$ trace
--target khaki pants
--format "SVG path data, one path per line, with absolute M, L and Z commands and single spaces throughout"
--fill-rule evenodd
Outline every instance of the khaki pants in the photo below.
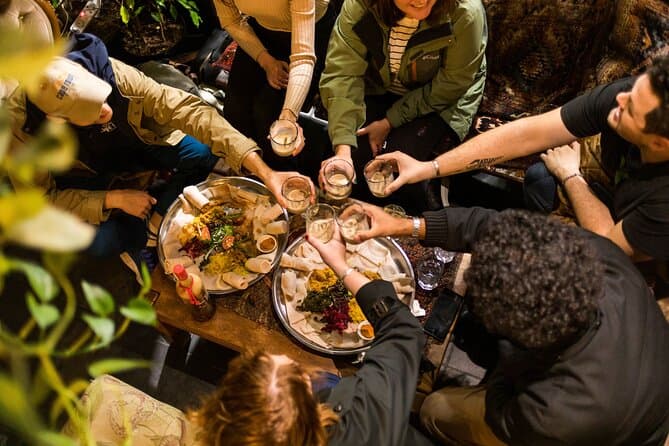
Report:
M 485 410 L 485 389 L 481 387 L 446 387 L 427 396 L 420 410 L 420 419 L 423 426 L 432 437 L 447 445 L 488 446 L 505 446 L 505 443 L 498 439 L 484 420 Z

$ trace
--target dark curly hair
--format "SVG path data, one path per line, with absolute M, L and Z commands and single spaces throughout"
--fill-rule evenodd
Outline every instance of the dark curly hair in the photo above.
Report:
M 652 65 L 647 72 L 653 92 L 660 100 L 660 105 L 646 114 L 646 127 L 642 130 L 646 133 L 659 135 L 669 139 L 669 56 L 663 56 L 654 60 Z
M 597 301 L 601 293 L 603 268 L 595 252 L 577 228 L 562 224 L 543 215 L 517 210 L 501 212 L 490 221 L 473 247 L 471 265 L 465 275 L 469 295 L 472 299 L 473 311 L 481 320 L 489 332 L 506 338 L 518 345 L 530 350 L 551 352 L 560 351 L 570 345 L 589 327 L 597 312 Z

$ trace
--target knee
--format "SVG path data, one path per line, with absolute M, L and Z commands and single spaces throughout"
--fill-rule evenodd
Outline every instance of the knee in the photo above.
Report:
M 426 397 L 420 409 L 419 417 L 421 425 L 429 432 L 434 435 L 441 431 L 440 425 L 446 424 L 453 418 L 454 412 L 451 406 L 446 398 L 438 392 L 434 392 Z
M 530 185 L 539 182 L 544 181 L 548 178 L 553 178 L 552 174 L 548 170 L 546 166 L 543 162 L 538 162 L 533 164 L 526 170 L 524 180 L 525 184 Z
M 534 164 L 527 169 L 523 185 L 524 200 L 527 208 L 534 211 L 545 213 L 549 213 L 553 211 L 558 203 L 556 199 L 557 183 L 554 177 L 548 170 L 543 162 L 539 162 Z

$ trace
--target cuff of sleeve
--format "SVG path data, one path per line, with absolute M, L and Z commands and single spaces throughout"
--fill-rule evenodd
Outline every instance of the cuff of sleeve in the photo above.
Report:
M 356 299 L 367 319 L 374 325 L 385 316 L 386 313 L 395 306 L 401 304 L 398 299 L 395 291 L 391 283 L 383 280 L 375 280 L 369 282 L 359 289 L 356 295 Z
M 394 105 L 386 111 L 386 117 L 390 123 L 393 128 L 397 128 L 405 123 L 398 108 Z
M 353 135 L 345 131 L 337 131 L 331 135 L 332 147 L 335 147 L 342 144 L 349 145 L 353 151 L 357 146 L 357 137 L 354 133 Z
M 93 191 L 87 192 L 87 198 L 82 202 L 83 210 L 83 215 L 89 216 L 94 218 L 85 218 L 86 221 L 92 224 L 99 224 L 107 220 L 111 213 L 111 209 L 104 209 L 105 198 L 107 191 Z
M 242 171 L 244 159 L 251 153 L 257 151 L 261 152 L 261 150 L 254 140 L 247 138 L 240 143 L 236 141 L 233 149 L 226 153 L 226 151 L 212 150 L 215 155 L 225 159 L 231 168 L 237 173 L 241 173 Z
M 430 246 L 439 244 L 440 245 L 444 243 L 448 240 L 448 221 L 445 210 L 438 211 L 430 211 L 422 213 L 425 221 L 425 237 L 423 244 Z

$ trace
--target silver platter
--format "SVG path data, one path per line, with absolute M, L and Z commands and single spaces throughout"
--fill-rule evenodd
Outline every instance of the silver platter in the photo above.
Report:
M 306 337 L 300 332 L 292 327 L 288 319 L 286 307 L 283 302 L 281 286 L 281 275 L 285 268 L 279 266 L 274 273 L 272 289 L 272 302 L 277 315 L 283 326 L 294 338 L 305 346 L 316 351 L 330 355 L 339 356 L 357 354 L 365 351 L 369 349 L 371 342 L 364 346 L 352 348 L 347 348 L 333 347 L 327 348 L 315 343 Z M 399 271 L 405 273 L 415 284 L 415 279 L 414 272 L 408 257 L 404 251 L 395 240 L 388 237 L 374 239 L 374 241 L 380 244 L 389 250 L 391 256 Z M 306 240 L 303 235 L 296 240 L 286 249 L 286 253 L 292 255 L 299 245 Z M 415 297 L 415 287 L 408 301 L 412 302 Z
M 243 177 L 224 177 L 219 179 L 205 181 L 197 184 L 198 189 L 202 192 L 211 187 L 215 187 L 223 184 L 227 184 L 247 190 L 256 193 L 269 196 L 270 205 L 274 205 L 276 200 L 267 187 L 260 182 L 255 180 Z M 181 201 L 178 198 L 168 209 L 162 222 L 159 230 L 157 251 L 159 260 L 164 271 L 165 269 L 165 257 L 163 246 L 169 226 L 178 211 L 182 209 Z M 278 245 L 272 268 L 277 266 L 288 242 L 288 234 L 277 235 Z M 229 294 L 242 291 L 231 287 L 227 289 L 208 289 L 209 292 L 215 294 Z M 256 277 L 249 282 L 249 287 L 261 280 L 264 274 L 256 274 Z M 283 213 L 283 219 L 288 220 L 288 213 L 284 208 Z M 174 280 L 172 274 L 168 275 Z

